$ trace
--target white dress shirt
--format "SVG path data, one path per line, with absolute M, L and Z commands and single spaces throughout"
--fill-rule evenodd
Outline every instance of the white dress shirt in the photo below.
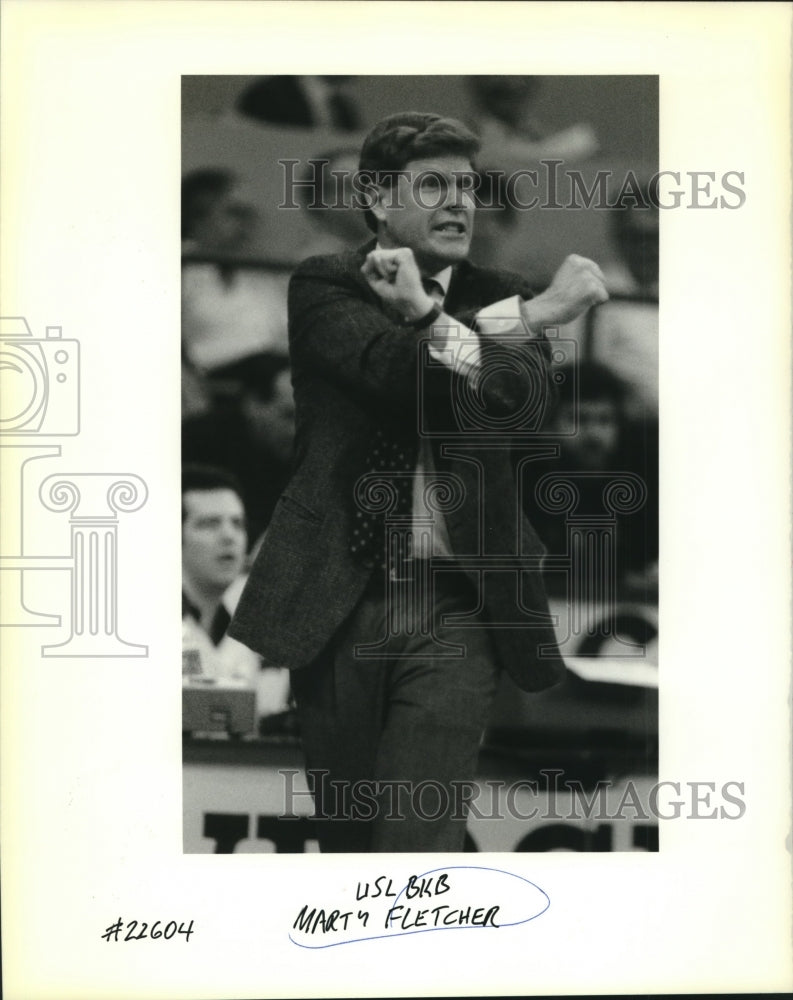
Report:
M 481 358 L 479 335 L 506 334 L 520 327 L 525 328 L 521 307 L 523 299 L 516 295 L 485 307 L 476 314 L 475 323 L 478 333 L 459 322 L 454 322 L 454 335 L 444 348 L 440 349 L 431 343 L 428 350 L 436 359 L 475 381 L 478 375 Z M 413 488 L 413 552 L 415 558 L 426 558 L 430 556 L 448 556 L 453 555 L 445 519 L 441 513 L 430 511 L 424 500 L 425 490 L 436 472 L 430 439 L 420 436 Z M 441 305 L 448 291 L 453 269 L 451 264 L 430 278 L 437 286 L 428 293 Z M 428 518 L 433 521 L 432 553 L 422 552 L 418 541 L 423 533 L 417 528 L 420 521 L 426 522 Z

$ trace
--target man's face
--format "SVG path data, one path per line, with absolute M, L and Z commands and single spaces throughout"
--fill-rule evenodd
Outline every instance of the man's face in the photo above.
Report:
M 254 233 L 256 222 L 256 210 L 248 193 L 242 185 L 236 185 L 216 200 L 203 219 L 198 222 L 194 228 L 195 241 L 206 251 L 222 253 L 233 253 L 247 250 Z
M 580 400 L 577 408 L 578 428 L 576 432 L 576 410 L 572 404 L 562 404 L 556 418 L 556 431 L 564 436 L 562 446 L 565 460 L 573 464 L 575 468 L 592 471 L 609 470 L 616 456 L 620 438 L 620 422 L 618 409 L 610 399 L 592 400 Z
M 475 204 L 472 189 L 473 170 L 469 159 L 457 156 L 442 156 L 410 161 L 400 175 L 393 190 L 387 186 L 380 189 L 380 199 L 372 209 L 378 222 L 378 239 L 383 248 L 410 247 L 419 267 L 425 274 L 432 274 L 467 257 L 473 231 Z
M 184 578 L 200 590 L 221 592 L 233 582 L 242 570 L 247 539 L 243 504 L 238 495 L 230 489 L 222 489 L 186 491 L 183 497 L 185 513 L 182 532 L 182 565 Z

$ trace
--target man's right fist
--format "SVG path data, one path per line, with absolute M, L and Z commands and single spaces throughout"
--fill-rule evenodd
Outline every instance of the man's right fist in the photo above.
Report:
M 548 289 L 525 304 L 524 310 L 532 329 L 537 333 L 544 327 L 569 323 L 593 305 L 607 301 L 609 297 L 602 272 L 597 263 L 578 255 L 569 255 L 557 271 Z
M 377 249 L 370 252 L 367 256 L 361 270 L 369 285 L 381 299 L 398 309 L 407 321 L 413 321 L 426 315 L 435 303 L 423 287 L 420 273 L 411 249 L 406 247 L 391 249 Z

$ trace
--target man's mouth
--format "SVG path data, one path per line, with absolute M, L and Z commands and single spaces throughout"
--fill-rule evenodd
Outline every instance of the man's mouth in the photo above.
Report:
M 465 235 L 467 231 L 466 226 L 460 222 L 446 222 L 433 227 L 433 231 L 454 235 Z

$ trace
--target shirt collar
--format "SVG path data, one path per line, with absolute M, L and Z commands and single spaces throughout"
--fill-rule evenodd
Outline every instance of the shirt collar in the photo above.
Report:
M 193 618 L 196 622 L 200 622 L 200 613 L 198 609 L 183 590 L 182 593 L 182 618 L 189 617 Z
M 208 633 L 211 642 L 217 647 L 225 635 L 231 620 L 231 616 L 225 604 L 225 594 L 223 599 L 220 603 L 213 617 Z M 182 595 L 182 618 L 191 618 L 201 627 L 201 618 L 199 610 L 183 590 Z
M 448 292 L 449 287 L 452 277 L 453 269 L 452 265 L 449 265 L 430 277 L 440 285 L 445 296 Z

